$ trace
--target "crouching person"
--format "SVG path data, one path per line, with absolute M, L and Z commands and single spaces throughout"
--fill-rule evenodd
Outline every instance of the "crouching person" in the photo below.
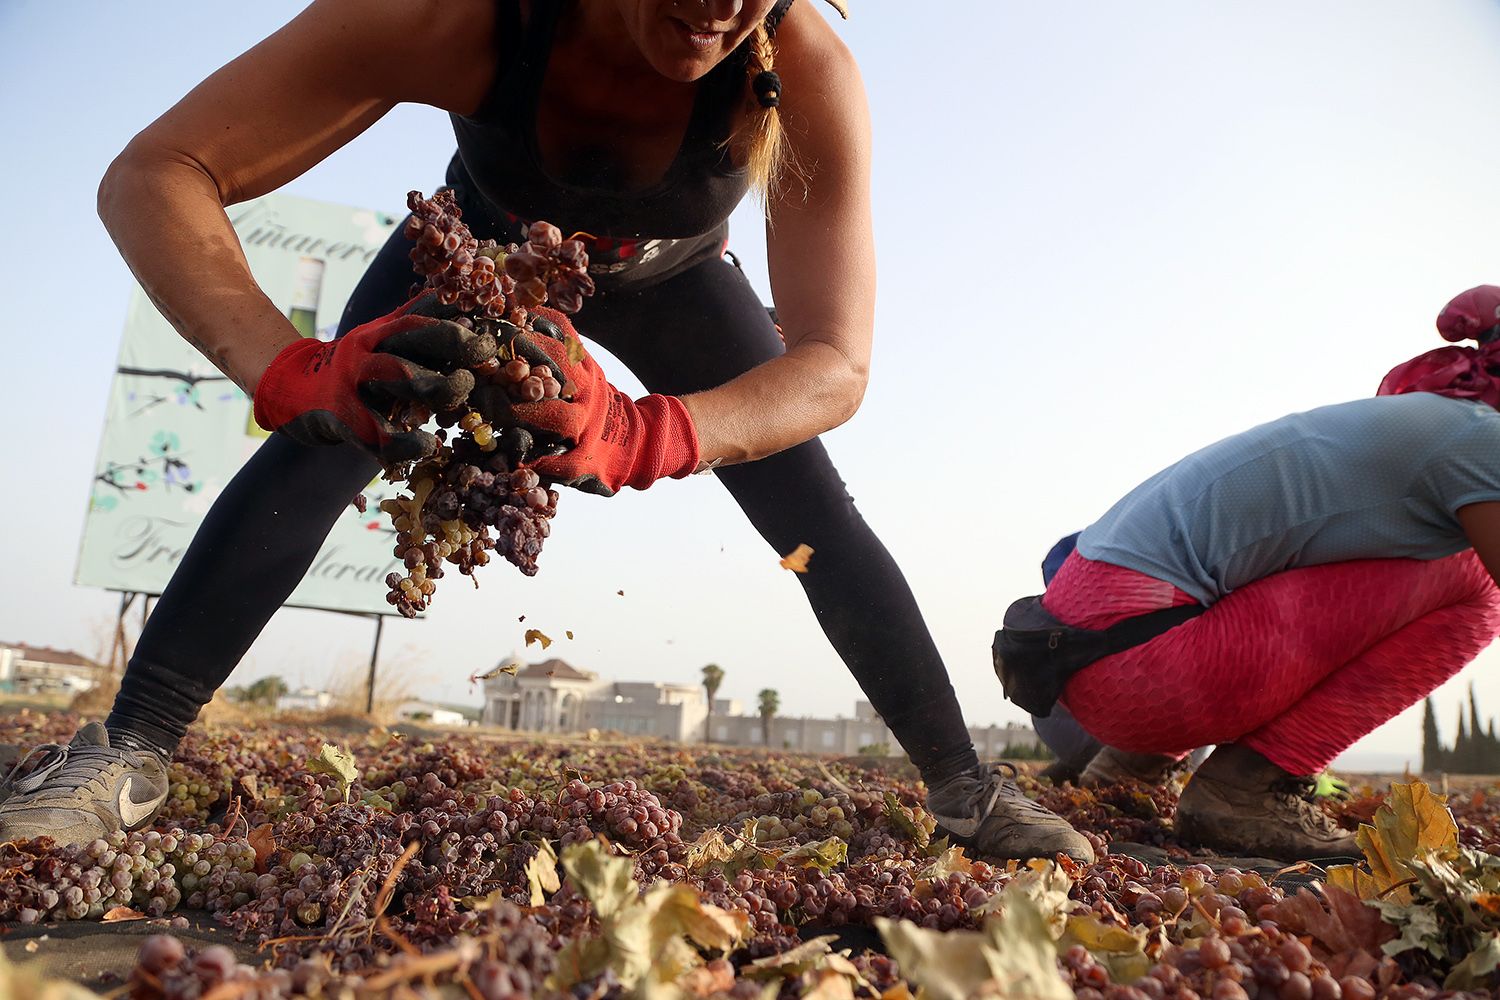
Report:
M 1500 345 L 1500 287 L 1482 286 L 1453 299 L 1437 320 L 1448 340 L 1478 339 L 1479 347 L 1442 347 L 1399 366 L 1386 377 L 1377 396 L 1290 415 L 1210 445 L 1146 480 L 1083 532 L 1042 595 L 1013 604 L 995 641 L 996 668 L 1012 701 L 1043 717 L 1059 702 L 1102 743 L 1132 754 L 1177 755 L 1216 744 L 1183 791 L 1175 821 L 1182 839 L 1227 852 L 1293 859 L 1358 854 L 1354 840 L 1315 803 L 1313 777 L 1348 746 L 1423 697 L 1475 658 L 1500 631 Z

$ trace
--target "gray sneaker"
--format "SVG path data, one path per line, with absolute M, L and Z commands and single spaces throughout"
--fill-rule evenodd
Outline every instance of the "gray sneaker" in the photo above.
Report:
M 165 761 L 153 751 L 111 748 L 108 732 L 102 724 L 94 721 L 81 728 L 68 745 L 51 744 L 38 747 L 24 757 L 0 785 L 0 842 L 48 836 L 60 845 L 84 843 L 120 830 L 131 831 L 147 825 L 167 798 L 169 786 Z M 32 772 L 21 779 L 13 777 L 23 764 L 39 751 L 45 754 Z
M 1015 768 L 1006 762 L 966 772 L 928 791 L 927 807 L 939 826 L 954 842 L 974 849 L 978 854 L 997 859 L 1052 859 L 1060 853 L 1085 863 L 1095 860 L 1091 843 L 1062 818 L 1026 796 L 1014 782 Z

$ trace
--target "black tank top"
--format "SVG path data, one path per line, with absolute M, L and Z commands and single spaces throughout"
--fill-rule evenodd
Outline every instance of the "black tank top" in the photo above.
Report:
M 749 189 L 745 170 L 733 164 L 728 146 L 734 114 L 745 93 L 747 42 L 701 79 L 681 146 L 661 179 L 647 187 L 630 191 L 568 183 L 552 178 L 544 167 L 535 130 L 537 104 L 557 24 L 564 14 L 565 0 L 533 0 L 523 24 L 519 0 L 499 0 L 497 12 L 498 69 L 480 109 L 471 115 L 451 115 L 458 147 L 446 176 L 475 235 L 507 242 L 520 240 L 527 224 L 540 218 L 555 224 L 567 235 L 579 232 L 589 247 L 591 273 L 601 290 L 658 282 L 725 250 L 728 216 Z M 766 21 L 772 30 L 793 0 L 779 0 Z

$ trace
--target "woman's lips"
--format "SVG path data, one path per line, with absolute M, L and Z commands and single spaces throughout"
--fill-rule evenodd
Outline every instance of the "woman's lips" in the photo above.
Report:
M 721 31 L 701 30 L 679 19 L 673 18 L 674 25 L 689 46 L 699 51 L 708 51 L 717 47 L 723 35 Z

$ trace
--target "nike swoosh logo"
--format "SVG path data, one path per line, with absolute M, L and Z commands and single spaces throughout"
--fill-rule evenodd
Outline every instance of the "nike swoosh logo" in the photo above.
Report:
M 144 803 L 135 803 L 130 796 L 132 780 L 128 778 L 121 784 L 118 796 L 118 810 L 121 816 L 123 827 L 128 829 L 149 818 L 154 813 L 161 799 Z

